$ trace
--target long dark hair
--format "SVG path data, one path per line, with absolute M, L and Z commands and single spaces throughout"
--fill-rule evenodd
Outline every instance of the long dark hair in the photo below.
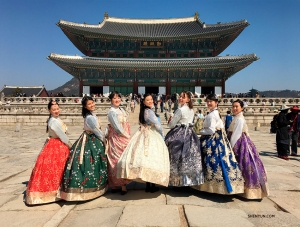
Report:
M 86 118 L 86 116 L 91 115 L 93 114 L 87 109 L 86 110 L 86 105 L 89 100 L 90 100 L 94 101 L 92 97 L 88 96 L 84 96 L 81 102 L 82 106 L 82 114 L 83 118 Z
M 55 101 L 51 99 L 48 104 L 48 108 L 49 112 L 51 108 L 54 104 L 55 105 L 59 106 L 59 104 Z M 47 124 L 46 129 L 46 133 L 47 133 L 49 128 L 48 127 L 48 123 L 51 117 L 51 113 L 50 113 L 48 118 L 46 122 Z
M 181 94 L 184 94 L 184 98 L 186 96 L 191 100 L 187 103 L 189 108 L 192 109 L 193 109 L 192 99 L 192 95 L 190 91 L 182 91 Z
M 149 96 L 153 97 L 152 96 L 152 95 L 148 93 L 146 94 L 145 94 L 143 99 L 141 101 L 140 108 L 139 119 L 139 123 L 142 124 L 146 124 L 146 122 L 144 116 L 145 109 L 150 109 L 150 107 L 146 106 L 144 103 L 145 98 Z
M 113 91 L 109 94 L 109 98 L 111 102 L 115 95 L 116 95 L 120 98 L 121 98 L 121 94 L 117 91 Z

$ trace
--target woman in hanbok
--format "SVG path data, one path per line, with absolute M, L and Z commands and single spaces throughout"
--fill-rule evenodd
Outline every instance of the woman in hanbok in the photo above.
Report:
M 126 188 L 126 184 L 130 183 L 130 181 L 125 179 L 118 178 L 116 177 L 117 173 L 117 165 L 118 161 L 128 144 L 130 140 L 130 126 L 127 120 L 127 114 L 123 108 L 120 108 L 121 101 L 121 97 L 119 92 L 114 91 L 108 96 L 111 101 L 111 107 L 108 113 L 108 133 L 107 137 L 108 141 L 108 149 L 107 153 L 108 163 L 108 183 L 111 188 L 112 186 L 111 192 L 115 192 L 119 191 L 120 186 L 121 188 L 121 195 L 125 195 L 127 192 Z
M 180 95 L 179 102 L 181 106 L 174 114 L 174 116 L 170 118 L 168 125 L 171 130 L 167 134 L 165 138 L 165 142 L 167 146 L 169 151 L 170 163 L 170 175 L 169 186 L 194 186 L 202 184 L 204 181 L 202 166 L 200 144 L 198 137 L 193 129 L 193 122 L 194 114 L 192 101 L 192 97 L 191 93 L 187 91 L 183 91 Z
M 53 202 L 59 200 L 57 197 L 62 179 L 66 162 L 70 151 L 71 144 L 67 135 L 66 134 L 67 128 L 65 124 L 59 119 L 60 110 L 59 106 L 56 102 L 51 100 L 48 104 L 48 109 L 50 114 L 47 122 L 47 126 L 46 133 L 47 131 L 49 136 L 46 141 L 42 150 L 37 158 L 35 165 L 32 171 L 30 179 L 27 186 L 25 201 L 28 205 L 48 203 Z
M 228 132 L 228 139 L 229 139 L 235 155 L 237 161 L 238 161 L 244 180 L 244 194 L 240 195 L 248 199 L 260 199 L 268 195 L 267 175 L 262 162 L 257 151 L 255 146 L 249 137 L 248 128 L 243 115 L 243 111 L 244 103 L 240 100 L 233 101 L 232 110 L 234 118 L 229 127 Z
M 244 181 L 238 164 L 236 160 L 230 144 L 225 133 L 224 125 L 217 108 L 218 102 L 218 98 L 215 94 L 211 94 L 206 97 L 206 101 L 209 112 L 203 123 L 203 127 L 200 131 L 201 136 L 200 140 L 204 166 L 204 183 L 195 189 L 212 193 L 223 194 L 236 194 L 244 192 Z
M 82 115 L 84 119 L 84 131 L 76 142 L 72 146 L 69 158 L 65 169 L 60 197 L 65 200 L 70 201 L 80 201 L 93 199 L 102 195 L 107 191 L 107 159 L 105 153 L 105 149 L 103 141 L 103 135 L 100 129 L 97 117 L 93 112 L 95 109 L 95 104 L 92 98 L 86 95 L 82 100 Z
M 149 94 L 145 94 L 141 104 L 139 116 L 140 128 L 134 135 L 119 160 L 117 167 L 117 177 L 128 179 L 140 182 L 146 182 L 146 192 L 154 192 L 159 189 L 154 185 L 157 184 L 164 186 L 168 186 L 169 181 L 170 167 L 168 150 L 163 139 L 163 129 L 156 115 L 152 109 L 153 105 L 153 97 Z

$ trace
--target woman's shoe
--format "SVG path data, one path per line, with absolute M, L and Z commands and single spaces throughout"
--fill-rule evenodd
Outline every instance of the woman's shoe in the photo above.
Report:
M 145 192 L 151 192 L 151 186 L 149 182 L 146 182 L 146 187 Z
M 159 191 L 159 187 L 156 187 L 155 184 L 152 183 L 151 185 L 151 189 L 150 192 L 153 193 Z
M 127 192 L 127 190 L 122 190 L 120 194 L 123 195 L 125 195 Z
M 111 193 L 116 193 L 121 191 L 121 189 L 119 188 L 115 188 L 117 189 L 111 189 Z

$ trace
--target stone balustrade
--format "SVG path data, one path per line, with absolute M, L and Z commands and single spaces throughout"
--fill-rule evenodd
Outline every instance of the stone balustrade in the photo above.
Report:
M 0 125 L 13 125 L 17 123 L 21 123 L 25 125 L 44 125 L 49 114 L 47 107 L 47 104 L 50 99 L 56 99 L 60 105 L 61 109 L 61 118 L 67 123 L 71 125 L 78 124 L 82 124 L 81 109 L 81 97 L 49 97 L 45 98 L 39 97 L 9 97 L 10 102 L 9 106 L 3 102 L 0 106 Z M 283 103 L 288 106 L 298 105 L 300 98 L 243 98 L 248 104 L 248 106 L 244 108 L 244 115 L 247 121 L 248 125 L 255 125 L 259 124 L 269 126 L 274 116 L 278 111 Z M 95 113 L 101 118 L 104 123 L 107 121 L 106 116 L 110 106 L 110 100 L 105 97 L 95 97 L 96 109 Z M 231 109 L 231 101 L 237 98 L 222 98 L 219 103 L 219 111 L 221 116 L 225 116 L 227 111 Z M 204 98 L 193 98 L 194 110 L 195 112 L 201 110 L 204 115 L 208 111 Z M 129 98 L 125 97 L 122 97 L 122 105 L 129 113 Z
M 60 103 L 69 104 L 81 104 L 81 101 L 82 97 L 6 97 L 3 99 L 9 100 L 11 105 L 14 104 L 41 104 L 48 103 L 50 99 L 56 100 Z M 264 102 L 264 105 L 268 106 L 275 105 L 280 105 L 284 104 L 289 106 L 290 105 L 298 105 L 300 102 L 300 98 L 240 98 L 241 100 L 245 100 L 248 104 L 250 106 L 261 106 Z M 229 105 L 230 107 L 232 100 L 236 100 L 238 98 L 221 98 L 219 104 L 222 105 Z M 96 103 L 110 103 L 110 102 L 109 98 L 105 97 L 95 97 L 94 99 Z M 196 104 L 197 103 L 200 105 L 205 105 L 205 98 L 193 98 L 193 102 Z M 130 99 L 130 97 L 122 97 L 122 101 L 125 102 L 125 101 Z M 2 105 L 6 103 L 2 101 Z

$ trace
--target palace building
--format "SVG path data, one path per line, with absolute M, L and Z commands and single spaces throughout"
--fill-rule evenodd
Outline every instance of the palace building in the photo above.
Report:
M 249 24 L 246 20 L 227 23 L 207 24 L 201 21 L 197 12 L 193 17 L 165 19 L 131 19 L 110 17 L 106 12 L 103 21 L 97 25 L 83 24 L 60 20 L 57 24 L 71 41 L 85 56 L 70 56 L 51 53 L 47 58 L 80 81 L 80 93 L 105 93 L 116 90 L 123 94 L 136 93 L 164 93 L 168 95 L 185 90 L 205 94 L 215 93 L 220 94 L 225 94 L 225 81 L 236 73 L 255 61 L 259 59 L 255 54 L 232 56 L 217 56 L 226 49 Z

